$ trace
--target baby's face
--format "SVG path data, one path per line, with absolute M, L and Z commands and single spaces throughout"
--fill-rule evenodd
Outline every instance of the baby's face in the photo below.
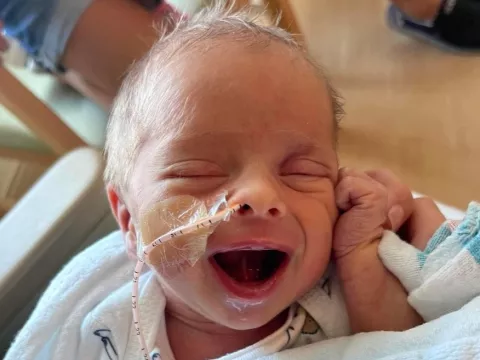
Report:
M 170 305 L 231 328 L 240 329 L 256 328 L 268 322 L 313 286 L 323 274 L 329 261 L 333 226 L 337 216 L 334 193 L 338 169 L 331 104 L 325 84 L 316 77 L 312 68 L 296 54 L 292 54 L 281 45 L 274 43 L 262 49 L 248 49 L 235 45 L 228 45 L 210 50 L 196 59 L 185 57 L 178 61 L 176 75 L 181 86 L 178 96 L 192 112 L 177 135 L 169 137 L 161 131 L 169 127 L 161 124 L 144 145 L 138 158 L 131 183 L 131 189 L 140 219 L 144 218 L 159 201 L 178 195 L 191 195 L 200 199 L 207 199 L 227 190 L 229 204 L 247 204 L 227 222 L 221 223 L 209 238 L 205 254 L 192 266 L 185 266 L 178 274 L 165 276 L 160 265 L 154 266 L 165 289 Z M 157 264 L 163 255 L 152 253 L 152 261 Z M 150 227 L 155 228 L 155 218 L 149 217 Z

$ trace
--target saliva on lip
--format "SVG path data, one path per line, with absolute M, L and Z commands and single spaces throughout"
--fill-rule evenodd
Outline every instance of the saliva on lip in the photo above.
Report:
M 236 310 L 239 312 L 243 312 L 244 311 L 249 307 L 258 306 L 258 305 L 262 305 L 264 301 L 260 300 L 242 300 L 230 298 L 226 298 L 226 303 L 230 305 Z

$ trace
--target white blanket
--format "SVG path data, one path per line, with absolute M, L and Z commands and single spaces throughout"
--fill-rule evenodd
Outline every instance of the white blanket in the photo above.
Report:
M 322 341 L 313 344 L 279 352 L 262 358 L 271 360 L 316 359 L 439 359 L 480 359 L 480 297 L 480 268 L 475 255 L 480 248 L 480 206 L 474 204 L 470 207 L 467 219 L 454 231 L 446 231 L 445 227 L 439 230 L 425 253 L 418 253 L 403 245 L 395 235 L 390 233 L 382 241 L 380 255 L 386 264 L 410 290 L 410 302 L 420 313 L 436 319 L 421 326 L 402 333 L 388 332 L 378 332 L 361 334 Z M 22 359 L 35 360 L 93 359 L 106 360 L 120 359 L 137 360 L 140 356 L 138 342 L 132 325 L 131 304 L 131 281 L 134 264 L 125 256 L 121 234 L 116 232 L 81 253 L 61 271 L 43 296 L 33 314 L 7 354 L 6 360 Z M 164 299 L 157 283 L 147 270 L 140 278 L 141 316 L 145 321 L 142 326 L 149 348 L 154 349 L 157 331 L 164 332 L 164 323 L 157 321 L 163 317 Z M 456 290 L 445 298 L 445 284 L 454 284 L 461 279 L 469 279 L 462 287 L 451 287 Z M 464 268 L 467 272 L 453 271 Z M 405 261 L 402 265 L 400 253 Z M 436 294 L 443 294 L 440 300 Z
M 478 297 L 461 309 L 419 327 L 403 332 L 378 332 L 358 334 L 353 336 L 328 340 L 302 347 L 284 351 L 264 358 L 261 360 L 307 360 L 311 359 L 340 360 L 391 360 L 395 359 L 402 360 L 465 360 L 480 359 L 480 298 Z

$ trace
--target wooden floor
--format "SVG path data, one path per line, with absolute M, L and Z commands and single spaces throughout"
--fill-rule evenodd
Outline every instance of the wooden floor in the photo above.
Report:
M 326 67 L 334 82 L 345 98 L 347 115 L 342 125 L 340 140 L 340 157 L 343 165 L 367 168 L 382 166 L 390 168 L 397 173 L 415 190 L 432 196 L 439 200 L 464 208 L 472 198 L 480 201 L 480 57 L 453 55 L 395 33 L 386 26 L 384 19 L 386 0 L 291 0 L 306 37 L 311 53 Z

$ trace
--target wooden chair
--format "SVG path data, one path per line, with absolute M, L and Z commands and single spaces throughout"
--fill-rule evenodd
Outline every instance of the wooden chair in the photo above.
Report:
M 49 166 L 53 163 L 61 156 L 76 148 L 86 146 L 85 142 L 79 137 L 48 107 L 27 89 L 23 84 L 4 67 L 0 65 L 0 104 L 10 111 L 16 118 L 32 131 L 37 138 L 42 141 L 52 150 L 51 153 L 43 153 L 32 150 L 10 147 L 0 144 L 0 158 L 4 158 L 18 160 L 22 162 L 29 162 Z M 12 208 L 18 199 L 8 198 L 0 198 L 0 218 Z
M 47 146 L 51 148 L 53 155 L 38 153 L 34 151 L 13 148 L 9 148 L 0 145 L 0 157 L 17 159 L 23 161 L 50 164 L 59 157 L 74 149 L 85 145 L 84 141 L 69 128 L 54 112 L 35 96 L 16 78 L 5 68 L 0 65 L 0 103 L 4 106 L 35 134 L 39 140 L 43 141 Z

